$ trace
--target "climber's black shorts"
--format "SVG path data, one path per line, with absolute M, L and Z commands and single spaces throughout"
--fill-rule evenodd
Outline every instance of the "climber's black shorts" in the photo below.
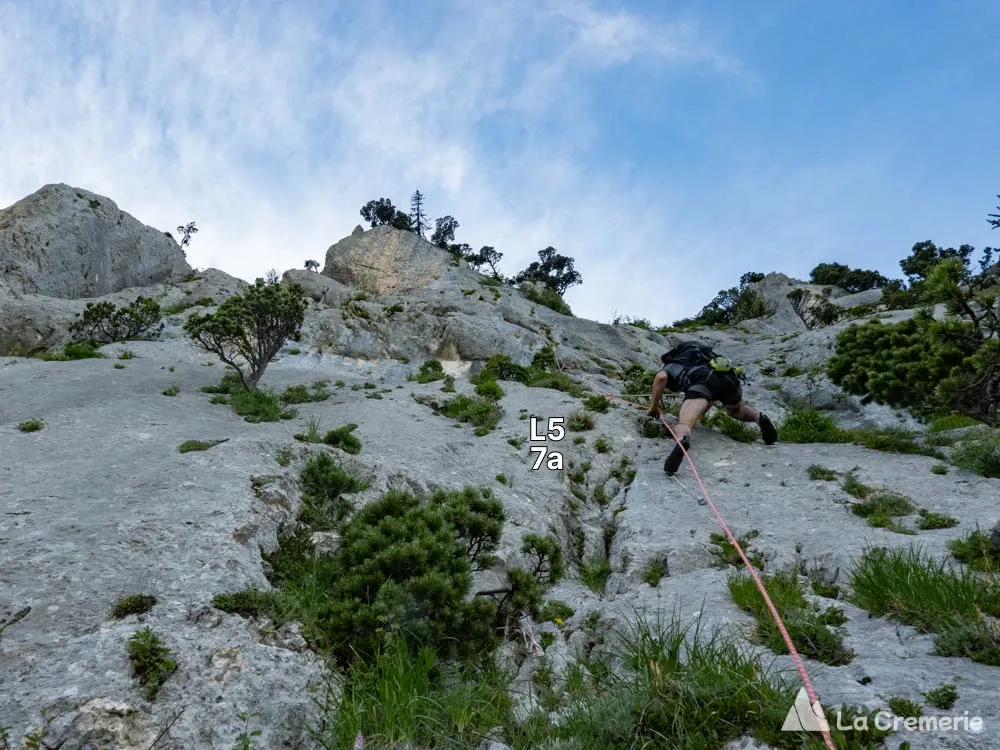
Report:
M 736 377 L 728 373 L 721 373 L 709 368 L 698 368 L 686 373 L 687 387 L 684 391 L 685 399 L 707 399 L 712 402 L 719 402 L 726 406 L 734 406 L 740 403 L 743 397 L 741 385 Z M 671 379 L 668 372 L 668 388 L 671 384 Z

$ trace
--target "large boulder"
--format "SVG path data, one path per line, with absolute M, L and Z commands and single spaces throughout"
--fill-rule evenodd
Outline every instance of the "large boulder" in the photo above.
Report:
M 63 184 L 48 184 L 29 196 L 0 211 L 0 272 L 11 291 L 67 299 L 92 298 L 116 292 L 129 287 L 143 287 L 169 280 L 179 280 L 192 270 L 179 245 L 169 234 L 143 224 L 123 211 L 109 198 Z
M 396 229 L 386 224 L 364 231 L 359 227 L 349 236 L 337 242 L 327 250 L 323 275 L 371 294 L 382 295 L 426 287 L 444 278 L 451 266 L 451 256 L 413 232 Z

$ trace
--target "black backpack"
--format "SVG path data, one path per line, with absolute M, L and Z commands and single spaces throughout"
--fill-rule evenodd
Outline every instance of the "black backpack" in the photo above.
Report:
M 684 342 L 661 356 L 661 360 L 664 365 L 677 364 L 686 367 L 709 367 L 718 372 L 731 374 L 738 382 L 747 383 L 743 367 L 735 366 L 726 358 L 719 355 L 709 346 L 694 340 Z
M 691 340 L 684 342 L 661 356 L 661 360 L 664 365 L 673 364 L 678 364 L 688 367 L 693 367 L 707 365 L 718 356 L 712 348 L 700 342 Z

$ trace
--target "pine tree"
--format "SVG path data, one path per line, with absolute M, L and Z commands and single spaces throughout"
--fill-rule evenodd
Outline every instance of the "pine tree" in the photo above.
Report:
M 410 216 L 412 229 L 417 232 L 420 237 L 424 237 L 424 231 L 429 228 L 424 211 L 423 202 L 424 197 L 418 189 L 411 197 L 411 212 Z

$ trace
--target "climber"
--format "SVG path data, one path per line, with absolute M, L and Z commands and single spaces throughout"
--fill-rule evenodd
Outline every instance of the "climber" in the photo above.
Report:
M 646 416 L 660 421 L 660 401 L 665 389 L 684 394 L 677 424 L 672 428 L 684 451 L 676 443 L 664 464 L 664 470 L 670 477 L 677 471 L 690 444 L 690 435 L 695 425 L 703 419 L 715 402 L 720 402 L 730 417 L 743 422 L 758 423 L 764 443 L 771 446 L 778 439 L 777 430 L 767 416 L 756 411 L 743 401 L 741 383 L 746 381 L 742 368 L 733 366 L 725 357 L 720 357 L 708 346 L 696 341 L 687 341 L 661 356 L 664 367 L 654 377 L 650 407 Z

